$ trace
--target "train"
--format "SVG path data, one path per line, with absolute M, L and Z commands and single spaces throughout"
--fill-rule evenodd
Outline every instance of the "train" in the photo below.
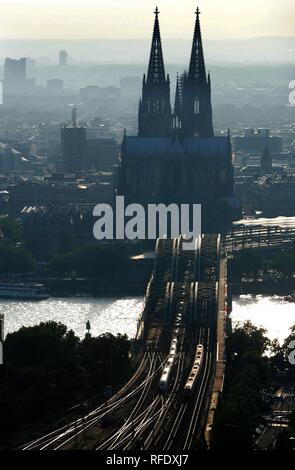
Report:
M 198 344 L 193 365 L 187 381 L 184 388 L 184 397 L 189 398 L 192 394 L 196 384 L 202 364 L 204 355 L 204 348 L 202 344 Z
M 168 357 L 164 365 L 163 371 L 160 380 L 159 385 L 159 389 L 161 393 L 165 392 L 168 386 L 173 366 L 176 358 L 177 352 L 177 348 L 179 340 L 179 333 L 182 321 L 182 313 L 180 310 L 176 315 L 172 331 L 172 338 Z
M 177 352 L 177 346 L 179 341 L 178 339 L 182 316 L 180 312 L 176 316 L 174 326 L 172 332 L 172 338 L 168 357 L 164 365 L 163 371 L 160 380 L 159 385 L 159 389 L 161 393 L 165 392 L 167 389 L 173 366 L 176 358 Z
M 163 371 L 160 380 L 159 384 L 159 388 L 160 392 L 165 392 L 168 386 L 171 373 L 175 360 L 177 354 L 178 334 L 178 328 L 175 328 L 173 331 L 172 339 L 171 343 L 168 357 L 164 365 Z

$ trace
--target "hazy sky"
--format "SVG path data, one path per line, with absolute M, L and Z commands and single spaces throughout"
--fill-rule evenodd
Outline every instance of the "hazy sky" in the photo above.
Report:
M 161 12 L 160 19 L 163 38 L 186 38 L 191 37 L 195 10 L 197 5 L 201 7 L 203 31 L 207 38 L 240 38 L 262 36 L 295 36 L 295 0 L 289 0 L 177 0 L 21 0 L 0 0 L 0 38 L 31 38 L 35 39 L 60 38 L 66 39 L 77 38 L 150 38 L 154 8 L 157 4 Z

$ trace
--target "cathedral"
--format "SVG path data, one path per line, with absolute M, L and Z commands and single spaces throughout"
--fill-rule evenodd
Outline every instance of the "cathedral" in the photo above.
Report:
M 211 90 L 211 77 L 206 72 L 200 22 L 200 12 L 197 8 L 195 27 L 189 66 L 187 71 L 177 78 L 174 108 L 172 109 L 170 98 L 170 79 L 165 70 L 159 23 L 159 11 L 156 7 L 151 50 L 147 74 L 143 75 L 142 96 L 139 103 L 138 122 L 138 136 L 125 136 L 122 143 L 118 193 L 125 196 L 127 204 L 134 202 L 144 205 L 152 203 L 202 204 L 202 209 L 204 221 L 214 218 L 214 214 L 219 211 L 220 204 L 228 204 L 228 211 L 234 200 L 232 157 L 230 136 L 215 138 L 212 117 Z

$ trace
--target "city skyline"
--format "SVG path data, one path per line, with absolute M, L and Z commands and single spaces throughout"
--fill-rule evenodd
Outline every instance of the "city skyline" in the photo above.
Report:
M 95 452 L 96 464 L 139 466 L 147 463 L 179 466 L 198 464 L 201 456 L 217 451 L 248 453 L 295 450 L 295 100 L 295 0 L 250 0 L 241 3 L 234 0 L 168 0 L 1 0 L 0 42 L 0 451 L 14 450 L 51 452 L 62 450 Z
M 113 38 L 117 39 L 148 38 L 154 10 L 157 4 L 161 14 L 161 29 L 164 37 L 168 38 L 189 37 L 194 20 L 193 14 L 198 5 L 203 13 L 202 21 L 208 39 L 233 39 L 264 36 L 295 36 L 295 5 L 293 0 L 283 0 L 279 3 L 274 0 L 261 0 L 257 2 L 250 0 L 245 4 L 238 3 L 233 0 L 227 0 L 223 2 L 213 0 L 208 4 L 205 0 L 193 1 L 188 1 L 181 5 L 175 0 L 170 0 L 168 5 L 167 0 L 148 0 L 142 5 L 134 0 L 126 1 L 111 0 L 111 2 L 104 0 L 97 2 L 93 0 L 66 0 L 61 3 L 54 0 L 49 5 L 47 1 L 41 0 L 29 0 L 25 2 L 17 0 L 8 1 L 4 0 L 1 5 L 1 39 L 75 39 Z

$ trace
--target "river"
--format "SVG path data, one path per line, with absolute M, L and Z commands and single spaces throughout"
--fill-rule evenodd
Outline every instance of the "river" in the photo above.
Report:
M 130 337 L 134 337 L 136 333 L 137 322 L 143 307 L 143 298 L 126 298 L 122 299 L 81 297 L 82 298 L 51 298 L 47 300 L 39 302 L 18 301 L 0 301 L 0 314 L 4 313 L 5 317 L 4 330 L 6 334 L 17 330 L 23 326 L 29 326 L 50 320 L 63 323 L 75 332 L 80 337 L 84 337 L 86 330 L 86 322 L 90 320 L 91 331 L 92 335 L 96 336 L 106 332 L 109 332 L 115 335 L 119 333 L 126 334 Z
M 273 339 L 277 338 L 281 344 L 290 333 L 290 328 L 295 325 L 295 304 L 285 301 L 283 297 L 274 296 L 270 297 L 260 295 L 254 296 L 249 295 L 247 296 L 241 296 L 240 298 L 233 301 L 233 311 L 231 316 L 234 325 L 238 322 L 244 322 L 249 320 L 257 326 L 261 326 L 267 330 L 269 339 Z
M 106 332 L 127 334 L 131 338 L 135 336 L 138 319 L 143 307 L 143 299 L 139 297 L 118 299 L 114 298 L 93 298 L 84 297 L 80 298 L 53 298 L 40 302 L 30 302 L 0 301 L 0 313 L 5 313 L 5 333 L 16 331 L 22 326 L 28 326 L 51 320 L 64 323 L 80 337 L 85 335 L 86 321 L 90 321 L 92 335 L 95 336 Z M 268 330 L 268 335 L 271 339 L 278 338 L 281 342 L 288 336 L 290 327 L 295 324 L 295 304 L 286 302 L 282 297 L 246 296 L 234 300 L 232 316 L 233 323 L 251 320 L 256 326 L 262 326 Z

